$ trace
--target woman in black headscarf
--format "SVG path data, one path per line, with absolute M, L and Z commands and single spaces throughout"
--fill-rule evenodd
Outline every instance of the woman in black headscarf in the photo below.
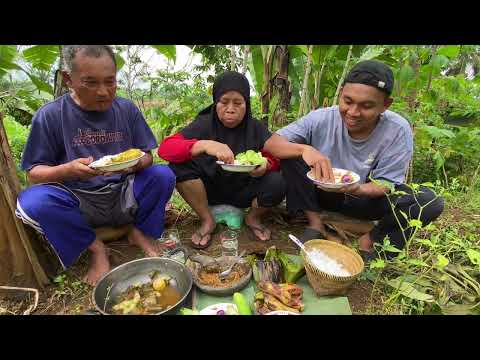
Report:
M 252 117 L 250 102 L 250 88 L 248 80 L 245 76 L 237 72 L 229 71 L 216 78 L 213 88 L 213 104 L 200 112 L 193 122 L 178 133 L 165 139 L 158 149 L 158 155 L 168 161 L 177 178 L 177 190 L 198 215 L 202 223 L 200 227 L 192 236 L 192 246 L 203 249 L 209 245 L 215 226 L 215 221 L 208 207 L 210 205 L 227 204 L 242 208 L 251 208 L 245 219 L 245 223 L 259 240 L 268 240 L 271 234 L 270 230 L 263 226 L 260 220 L 270 207 L 278 205 L 285 197 L 285 183 L 279 171 L 278 160 L 262 150 L 265 142 L 272 135 L 264 125 Z M 268 163 L 248 173 L 234 173 L 223 170 L 215 161 L 219 160 L 229 163 L 233 163 L 235 155 L 248 150 L 261 151 L 263 156 L 267 158 Z

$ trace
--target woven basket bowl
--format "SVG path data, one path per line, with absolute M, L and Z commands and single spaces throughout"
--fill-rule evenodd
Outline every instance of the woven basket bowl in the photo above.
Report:
M 322 251 L 329 257 L 342 264 L 347 271 L 353 275 L 346 277 L 342 277 L 331 275 L 321 271 L 312 264 L 302 249 L 301 256 L 304 262 L 307 276 L 309 282 L 317 296 L 332 295 L 345 295 L 349 288 L 355 280 L 362 272 L 364 268 L 364 262 L 360 255 L 350 248 L 332 241 L 315 239 L 307 241 L 304 245 L 307 250 L 317 249 Z

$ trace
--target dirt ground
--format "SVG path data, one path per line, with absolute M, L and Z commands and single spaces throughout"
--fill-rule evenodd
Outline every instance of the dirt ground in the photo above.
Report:
M 33 314 L 81 314 L 88 310 L 93 308 L 91 297 L 92 288 L 81 281 L 88 267 L 89 255 L 87 251 L 82 255 L 77 263 L 65 272 L 56 277 L 56 281 L 40 293 L 40 299 L 37 307 Z M 290 254 L 298 254 L 298 249 L 287 237 L 289 233 L 300 235 L 305 225 L 304 219 L 290 219 L 280 212 L 272 214 L 265 222 L 272 231 L 272 239 L 266 243 L 255 240 L 253 235 L 243 224 L 239 239 L 239 252 L 246 249 L 247 253 L 264 253 L 268 247 L 274 245 L 278 248 Z M 173 210 L 168 213 L 167 222 L 167 228 L 177 228 L 183 245 L 192 251 L 214 256 L 222 254 L 219 239 L 219 234 L 226 226 L 219 224 L 214 233 L 211 245 L 206 250 L 195 250 L 189 247 L 191 233 L 200 225 L 194 216 L 188 214 L 181 216 Z M 372 286 L 370 282 L 357 280 L 347 294 L 353 314 L 364 314 L 368 312 L 368 306 L 371 296 Z M 128 244 L 125 238 L 106 243 L 110 250 L 111 265 L 114 267 L 134 259 L 143 257 L 141 250 Z M 32 296 L 21 301 L 12 301 L 0 300 L 0 314 L 22 314 L 32 303 Z

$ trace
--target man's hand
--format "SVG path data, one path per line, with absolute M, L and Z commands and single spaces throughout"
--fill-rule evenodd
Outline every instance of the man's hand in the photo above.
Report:
M 249 173 L 251 177 L 259 177 L 264 176 L 267 170 L 267 164 L 266 164 L 259 166 Z
M 322 182 L 334 182 L 334 176 L 331 164 L 329 158 L 325 156 L 311 146 L 307 146 L 302 153 L 302 157 L 306 164 L 313 168 L 313 174 L 316 179 Z
M 106 176 L 110 176 L 118 174 L 122 175 L 126 175 L 137 172 L 152 165 L 153 161 L 153 157 L 151 153 L 150 152 L 146 152 L 145 156 L 143 156 L 137 164 L 131 167 L 117 171 L 111 172 L 104 172 L 100 175 Z
M 234 155 L 232 151 L 229 147 L 228 145 L 215 141 L 209 141 L 205 147 L 205 153 L 209 155 L 214 156 L 219 160 L 224 162 L 228 164 L 233 164 L 234 162 Z
M 101 171 L 90 168 L 88 165 L 93 162 L 93 157 L 86 158 L 79 158 L 72 161 L 67 164 L 67 177 L 71 179 L 87 180 L 93 177 L 101 175 Z

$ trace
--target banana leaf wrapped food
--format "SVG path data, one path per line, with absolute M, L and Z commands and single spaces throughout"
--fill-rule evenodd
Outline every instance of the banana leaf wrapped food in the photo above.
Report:
M 303 263 L 298 263 L 291 259 L 287 254 L 273 246 L 267 250 L 267 251 L 263 260 L 258 259 L 253 255 L 246 258 L 252 266 L 254 279 L 257 283 L 261 281 L 271 281 L 275 283 L 280 283 L 285 282 L 290 283 L 294 283 L 305 274 L 305 269 Z

